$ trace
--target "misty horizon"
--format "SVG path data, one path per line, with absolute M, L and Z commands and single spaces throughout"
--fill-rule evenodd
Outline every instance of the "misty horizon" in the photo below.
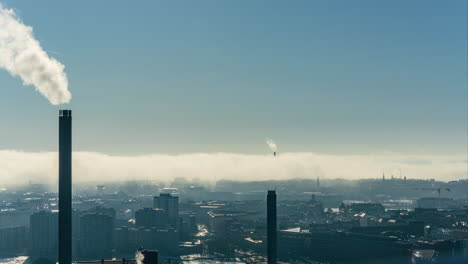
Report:
M 309 153 L 279 152 L 276 157 L 271 153 L 262 155 L 229 153 L 190 153 L 174 155 L 162 154 L 152 154 L 128 156 L 116 155 L 109 155 L 95 152 L 73 151 L 73 177 L 75 183 L 92 182 L 122 182 L 130 180 L 139 180 L 169 182 L 175 178 L 195 179 L 207 182 L 214 182 L 220 180 L 254 181 L 261 180 L 314 179 L 318 177 L 325 179 L 381 179 L 384 173 L 389 180 L 392 175 L 396 178 L 403 177 L 414 179 L 433 179 L 443 181 L 466 179 L 466 167 L 468 163 L 464 156 L 432 156 L 395 154 L 351 155 L 331 155 L 315 153 Z M 24 152 L 0 150 L 0 172 L 5 186 L 10 183 L 23 184 L 29 181 L 56 184 L 56 173 L 58 169 L 58 152 Z

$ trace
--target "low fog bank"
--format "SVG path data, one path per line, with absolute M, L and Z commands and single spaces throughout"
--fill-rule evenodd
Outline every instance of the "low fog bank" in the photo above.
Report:
M 73 179 L 75 183 L 141 181 L 170 182 L 177 178 L 181 178 L 209 183 L 221 180 L 254 181 L 319 178 L 324 179 L 344 179 L 381 178 L 384 172 L 389 179 L 393 175 L 397 177 L 404 176 L 415 179 L 434 179 L 444 181 L 467 179 L 467 161 L 465 156 L 434 156 L 387 154 L 351 155 L 334 155 L 314 153 L 281 153 L 275 157 L 271 155 L 254 155 L 227 153 L 192 153 L 175 155 L 157 154 L 134 156 L 115 156 L 93 152 L 73 152 Z M 29 183 L 57 184 L 58 176 L 58 154 L 54 152 L 25 152 L 13 150 L 0 150 L 0 176 L 4 185 L 19 185 Z

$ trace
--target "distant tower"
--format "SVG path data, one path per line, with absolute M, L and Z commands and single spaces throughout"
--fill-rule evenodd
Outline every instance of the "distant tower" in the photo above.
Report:
M 382 181 L 385 181 L 385 174 L 383 173 L 382 177 Z
M 59 244 L 58 260 L 59 264 L 71 264 L 72 260 L 72 119 L 71 110 L 60 110 L 59 113 Z
M 277 229 L 276 196 L 276 192 L 273 190 L 269 190 L 267 196 L 267 252 L 268 264 L 277 264 Z
M 275 152 L 274 150 L 273 155 L 276 156 L 276 151 Z
M 34 213 L 30 217 L 30 221 L 31 247 L 32 251 L 31 254 L 34 258 L 39 257 L 46 257 L 55 260 L 57 256 L 58 236 L 58 214 L 51 212 L 42 211 Z
M 80 256 L 90 259 L 108 258 L 112 258 L 112 241 L 113 221 L 114 221 L 112 216 L 106 214 L 96 213 L 87 213 L 80 217 Z
M 317 177 L 316 182 L 316 186 L 317 190 L 320 190 L 320 181 L 319 177 Z
M 155 196 L 153 199 L 153 208 L 158 208 L 164 210 L 167 215 L 169 223 L 173 228 L 177 228 L 179 219 L 179 197 L 170 195 L 172 194 L 163 193 L 159 195 L 161 196 Z

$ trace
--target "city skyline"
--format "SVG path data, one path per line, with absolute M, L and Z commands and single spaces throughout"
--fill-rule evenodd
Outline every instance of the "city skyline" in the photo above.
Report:
M 214 0 L 186 1 L 136 1 L 114 0 L 52 1 L 0 0 L 0 241 L 0 264 L 304 264 L 349 264 L 468 263 L 468 2 L 431 0 L 224 1 Z

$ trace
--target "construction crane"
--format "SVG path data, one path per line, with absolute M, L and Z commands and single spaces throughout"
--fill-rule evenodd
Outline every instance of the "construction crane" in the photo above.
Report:
M 424 190 L 437 191 L 438 195 L 439 199 L 441 195 L 441 191 L 444 191 L 442 190 L 449 192 L 451 191 L 450 188 L 442 188 L 438 187 L 440 188 L 412 188 L 415 190 Z

